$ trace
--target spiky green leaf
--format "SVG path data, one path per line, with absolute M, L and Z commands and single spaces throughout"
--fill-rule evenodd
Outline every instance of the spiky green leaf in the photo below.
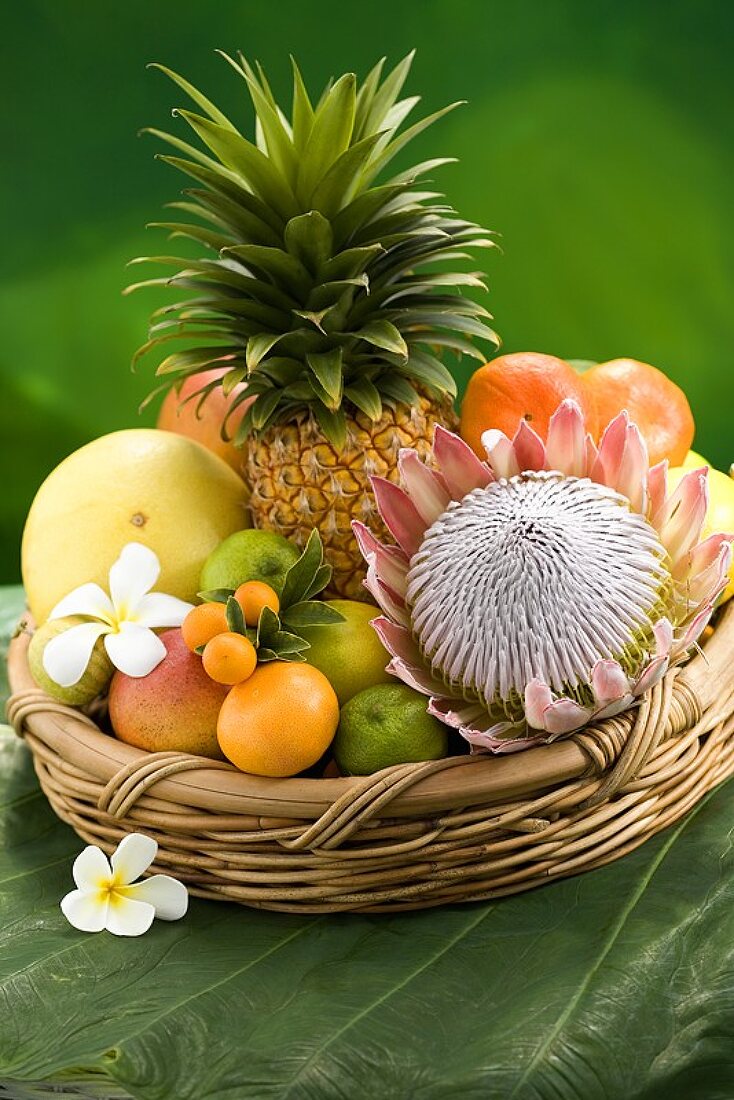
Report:
M 353 129 L 356 100 L 356 77 L 352 74 L 345 74 L 334 85 L 316 110 L 307 147 L 302 150 L 296 192 L 299 200 L 307 208 L 312 205 L 313 192 L 329 166 L 348 148 Z
M 291 219 L 285 226 L 285 242 L 288 252 L 293 256 L 315 277 L 332 255 L 333 243 L 333 236 L 330 222 L 316 209 L 315 209 Z
M 407 359 L 408 351 L 406 343 L 399 329 L 389 321 L 377 320 L 368 323 L 352 334 L 373 346 L 398 355 Z
M 307 354 L 307 360 L 309 367 L 327 396 L 331 408 L 337 409 L 341 403 L 343 388 L 343 371 L 342 348 L 336 348 L 330 351 L 319 354 Z
M 382 401 L 379 391 L 369 379 L 363 377 L 357 379 L 345 387 L 345 397 L 349 400 L 370 419 L 374 421 L 378 420 L 382 414 Z

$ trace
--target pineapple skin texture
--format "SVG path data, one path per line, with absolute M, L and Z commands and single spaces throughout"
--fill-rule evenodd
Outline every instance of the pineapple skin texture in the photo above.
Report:
M 415 448 L 422 460 L 430 460 L 434 427 L 438 423 L 455 432 L 458 422 L 450 398 L 435 399 L 422 392 L 415 406 L 384 407 L 380 420 L 372 421 L 359 410 L 347 417 L 347 440 L 340 453 L 324 436 L 312 414 L 305 412 L 292 421 L 276 425 L 246 444 L 246 479 L 251 489 L 250 507 L 255 528 L 274 531 L 303 547 L 313 527 L 319 530 L 327 560 L 334 572 L 326 595 L 373 602 L 363 585 L 366 569 L 350 525 L 354 518 L 367 524 L 380 539 L 389 536 L 377 510 L 369 479 L 373 474 L 398 482 L 398 454 L 401 448 Z

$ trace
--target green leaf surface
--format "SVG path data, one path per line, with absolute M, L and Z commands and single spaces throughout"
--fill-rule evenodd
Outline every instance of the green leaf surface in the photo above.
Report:
M 293 916 L 192 899 L 189 915 L 177 923 L 157 922 L 141 940 L 77 933 L 64 920 L 57 903 L 72 886 L 71 863 L 84 844 L 56 819 L 39 789 L 27 748 L 6 726 L 0 733 L 0 1081 L 11 1082 L 10 1095 L 23 1095 L 27 1082 L 69 1079 L 127 1092 L 137 1100 L 337 1100 L 398 1098 L 492 1100 L 726 1100 L 734 1094 L 734 846 L 731 842 L 734 786 L 723 787 L 677 824 L 618 863 L 514 898 L 387 916 L 358 915 Z M 12 588 L 0 596 L 0 618 L 6 637 L 22 608 L 22 593 Z
M 288 608 L 286 612 L 281 616 L 283 623 L 295 630 L 310 626 L 325 625 L 331 625 L 345 621 L 343 615 L 334 608 L 321 601 L 307 599 Z
M 313 529 L 301 554 L 287 572 L 280 597 L 280 604 L 283 614 L 295 604 L 299 603 L 306 598 L 306 594 L 311 588 L 323 561 L 323 548 L 318 529 Z
M 246 625 L 243 612 L 241 607 L 234 595 L 230 595 L 226 601 L 226 618 L 229 631 L 243 635 L 246 633 Z

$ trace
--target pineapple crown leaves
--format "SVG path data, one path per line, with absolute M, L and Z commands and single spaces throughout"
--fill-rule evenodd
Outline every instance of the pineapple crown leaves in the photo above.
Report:
M 247 628 L 242 610 L 231 589 L 212 589 L 198 594 L 203 600 L 225 603 L 228 630 L 246 636 L 256 648 L 259 663 L 279 659 L 289 661 L 305 661 L 304 652 L 310 648 L 310 643 L 298 633 L 305 627 L 336 624 L 345 621 L 340 612 L 315 598 L 330 582 L 332 569 L 324 563 L 322 542 L 318 531 L 313 529 L 302 553 L 286 574 L 280 598 L 280 608 L 277 614 L 270 608 L 263 607 L 256 628 Z
M 219 108 L 181 76 L 162 65 L 155 65 L 189 97 L 196 109 L 179 108 L 173 112 L 191 128 L 198 145 L 157 129 L 147 130 L 173 150 L 160 158 L 194 181 L 182 200 L 169 204 L 182 219 L 151 223 L 208 251 L 201 256 L 158 255 L 130 261 L 174 267 L 174 274 L 134 283 L 128 291 L 148 286 L 172 287 L 190 295 L 154 313 L 148 339 L 135 356 L 166 350 L 156 370 L 166 389 L 219 365 L 228 368 L 219 381 L 226 393 L 246 377 L 248 390 L 232 398 L 229 413 L 254 396 L 235 436 L 236 443 L 310 408 L 324 433 L 338 447 L 346 440 L 346 412 L 356 409 L 376 421 L 384 406 L 416 402 L 418 386 L 437 396 L 456 393 L 455 381 L 439 357 L 443 349 L 485 360 L 475 340 L 498 344 L 487 310 L 463 291 L 487 289 L 480 273 L 444 269 L 470 259 L 472 250 L 495 247 L 491 233 L 458 217 L 438 192 L 426 189 L 424 178 L 452 158 L 431 159 L 383 181 L 386 167 L 407 144 L 459 104 L 452 104 L 406 126 L 419 97 L 400 98 L 413 58 L 412 52 L 384 77 L 381 60 L 359 85 L 353 73 L 328 84 L 317 103 L 311 100 L 294 61 L 291 118 L 279 108 L 261 65 L 221 54 L 245 84 L 255 112 L 255 139 L 251 142 Z M 203 385 L 192 396 L 205 401 L 211 389 Z M 231 438 L 225 420 L 222 437 Z

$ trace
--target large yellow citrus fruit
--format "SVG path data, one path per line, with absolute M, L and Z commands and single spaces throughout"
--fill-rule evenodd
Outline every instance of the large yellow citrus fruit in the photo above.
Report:
M 245 485 L 224 461 L 196 442 L 174 433 L 153 429 L 128 429 L 105 435 L 78 449 L 53 470 L 40 487 L 29 512 L 22 543 L 22 573 L 30 609 L 37 623 L 43 622 L 56 603 L 76 586 L 93 580 L 108 590 L 108 571 L 127 542 L 138 541 L 156 551 L 162 567 L 155 589 L 193 602 L 204 560 L 225 537 L 250 524 Z
M 723 472 L 709 466 L 708 479 L 709 502 L 701 536 L 703 540 L 713 533 L 734 533 L 734 480 Z M 672 467 L 668 472 L 668 491 L 672 492 L 684 475 L 690 472 L 689 466 Z M 720 600 L 721 604 L 734 595 L 734 557 L 729 572 L 729 583 Z

